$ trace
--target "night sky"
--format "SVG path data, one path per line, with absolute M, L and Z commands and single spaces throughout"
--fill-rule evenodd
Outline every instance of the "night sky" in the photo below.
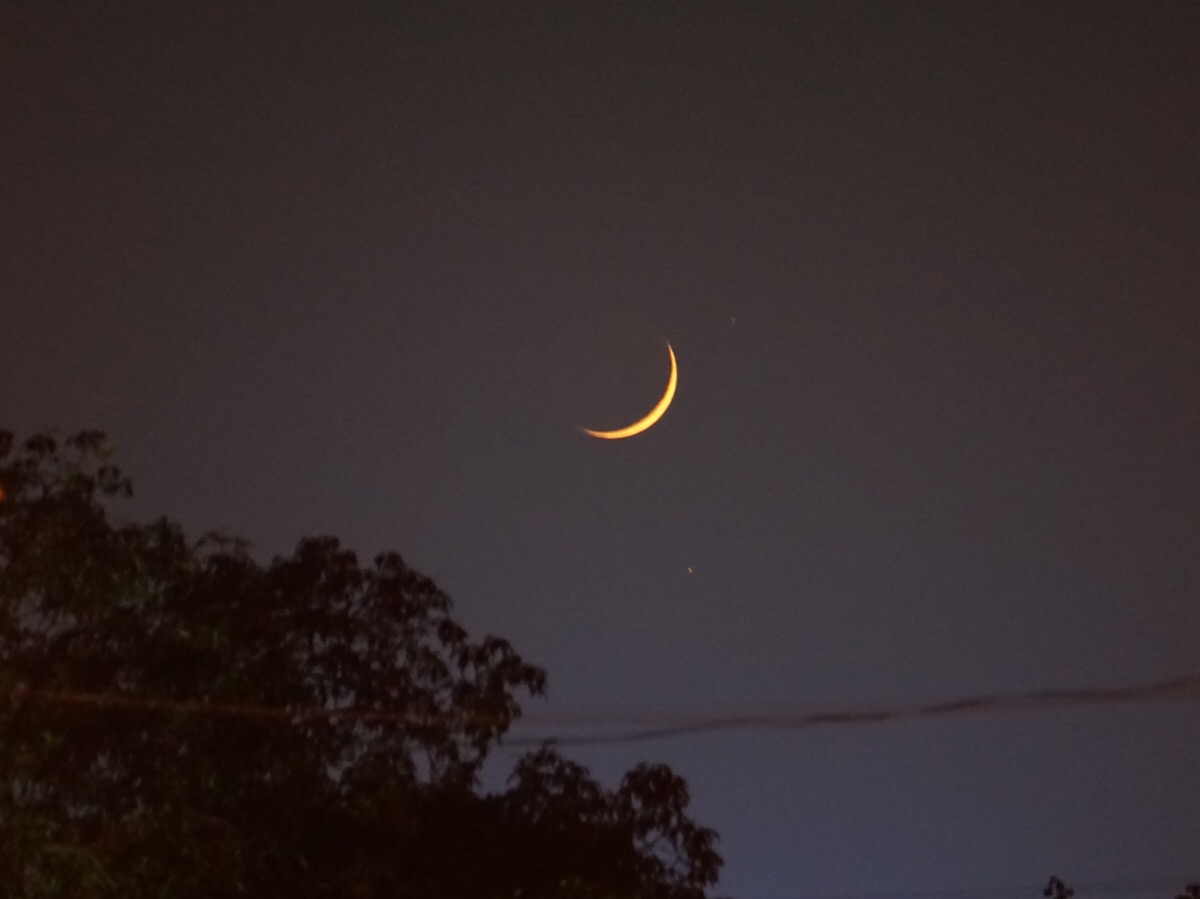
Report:
M 1200 5 L 1193 3 L 397 3 L 12 3 L 4 10 L 0 49 L 0 427 L 108 430 L 138 491 L 127 516 L 170 515 L 195 534 L 217 527 L 248 537 L 264 559 L 310 534 L 336 534 L 367 558 L 391 548 L 449 592 L 469 629 L 503 635 L 550 674 L 550 698 L 527 707 L 533 723 L 851 710 L 1047 688 L 1122 687 L 1200 670 Z M 609 782 L 638 760 L 666 761 L 690 781 L 695 817 L 721 832 L 724 892 L 751 899 L 1042 885 L 1048 876 L 1166 899 L 1200 874 L 1200 703 L 1165 699 L 774 731 L 754 729 L 565 749 Z M 618 428 L 646 414 L 667 384 L 667 340 L 679 356 L 679 393 L 658 425 L 627 441 L 594 441 L 577 428 Z

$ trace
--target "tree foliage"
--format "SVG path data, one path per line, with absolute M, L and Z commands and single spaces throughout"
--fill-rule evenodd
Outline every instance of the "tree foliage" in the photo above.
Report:
M 15 447 L 12 435 L 0 431 L 0 880 L 14 897 L 330 897 L 638 897 L 702 899 L 721 867 L 713 833 L 688 819 L 686 783 L 664 766 L 639 765 L 612 791 L 548 746 L 520 759 L 504 792 L 484 794 L 479 785 L 480 766 L 521 712 L 519 699 L 543 694 L 546 675 L 495 636 L 475 642 L 452 617 L 448 596 L 390 552 L 364 565 L 334 538 L 304 539 L 291 555 L 261 565 L 240 541 L 214 533 L 192 542 L 171 520 L 117 524 L 110 520 L 110 504 L 131 494 L 130 481 L 111 463 L 102 432 L 81 432 L 63 441 L 42 433 Z
M 1072 899 L 1076 894 L 1075 890 L 1057 876 L 1051 876 L 1042 892 L 1043 897 L 1050 899 Z M 1200 883 L 1188 883 L 1183 890 L 1175 899 L 1200 899 Z

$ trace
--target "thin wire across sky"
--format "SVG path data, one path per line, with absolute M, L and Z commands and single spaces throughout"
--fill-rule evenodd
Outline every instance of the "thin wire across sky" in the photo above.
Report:
M 897 720 L 1023 710 L 1039 710 L 1071 706 L 1200 699 L 1200 674 L 1183 676 L 1124 687 L 1037 690 L 1024 692 L 981 694 L 916 705 L 897 705 L 815 711 L 793 711 L 752 714 L 658 714 L 653 720 L 631 716 L 555 716 L 531 714 L 521 719 L 503 742 L 507 746 L 535 746 L 549 742 L 561 745 L 591 745 L 642 742 L 685 736 L 744 730 L 800 730 L 805 728 L 880 723 Z M 46 702 L 123 713 L 169 711 L 211 717 L 247 718 L 289 724 L 318 720 L 356 721 L 371 724 L 418 725 L 431 719 L 396 709 L 361 707 L 330 708 L 262 705 L 249 703 L 171 699 L 124 693 L 36 689 L 21 684 L 9 691 L 8 702 L 15 704 Z M 472 724 L 471 719 L 461 715 L 449 715 L 445 718 Z

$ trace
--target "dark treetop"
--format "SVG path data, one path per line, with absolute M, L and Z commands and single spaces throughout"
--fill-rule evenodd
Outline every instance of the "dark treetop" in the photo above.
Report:
M 638 766 L 611 792 L 547 745 L 517 761 L 505 792 L 488 794 L 479 788 L 480 765 L 520 712 L 517 696 L 542 694 L 546 676 L 497 637 L 476 642 L 451 618 L 449 597 L 392 553 L 364 566 L 333 538 L 304 540 L 291 556 L 260 565 L 238 540 L 213 533 L 194 543 L 166 518 L 147 524 L 114 524 L 107 513 L 110 500 L 131 494 L 130 482 L 107 460 L 102 433 L 79 433 L 61 444 L 49 435 L 34 436 L 14 453 L 12 434 L 0 432 L 0 879 L 15 897 L 439 897 L 703 897 L 719 873 L 714 833 L 687 818 L 687 785 L 665 766 Z

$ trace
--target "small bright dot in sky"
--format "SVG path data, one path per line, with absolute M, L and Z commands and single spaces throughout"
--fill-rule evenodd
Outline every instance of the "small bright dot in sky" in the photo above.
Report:
M 687 570 L 690 575 L 693 571 L 692 567 L 689 566 L 687 569 Z

